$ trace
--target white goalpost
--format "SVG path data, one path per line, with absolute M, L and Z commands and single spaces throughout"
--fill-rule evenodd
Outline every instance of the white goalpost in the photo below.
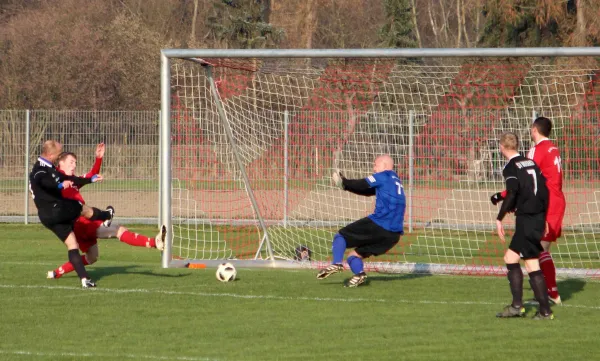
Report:
M 337 189 L 330 181 L 332 170 L 338 168 L 350 179 L 370 176 L 374 157 L 387 152 L 394 158 L 407 195 L 405 235 L 387 255 L 367 260 L 366 269 L 385 272 L 415 272 L 488 275 L 505 274 L 502 257 L 505 247 L 494 233 L 497 208 L 489 202 L 490 195 L 503 189 L 501 173 L 504 162 L 498 151 L 497 137 L 507 129 L 519 134 L 523 154 L 530 148 L 529 129 L 533 118 L 544 115 L 554 122 L 552 137 L 561 151 L 567 209 L 562 236 L 552 251 L 560 276 L 600 277 L 600 75 L 600 48 L 510 48 L 502 49 L 223 50 L 209 49 L 166 49 L 161 52 L 160 219 L 171 231 L 163 256 L 162 267 L 180 267 L 190 264 L 213 266 L 226 260 L 247 267 L 320 267 L 330 262 L 331 240 L 339 228 L 373 211 L 373 198 L 357 196 Z M 297 248 L 310 248 L 310 260 L 298 260 Z

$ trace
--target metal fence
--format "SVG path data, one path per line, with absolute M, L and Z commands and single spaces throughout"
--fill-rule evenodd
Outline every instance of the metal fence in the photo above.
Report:
M 28 175 L 41 150 L 41 145 L 45 140 L 52 139 L 60 141 L 64 146 L 64 150 L 76 153 L 78 157 L 77 174 L 84 174 L 94 165 L 96 145 L 103 141 L 106 145 L 106 151 L 100 173 L 106 178 L 104 182 L 86 186 L 82 192 L 87 204 L 101 208 L 111 205 L 115 207 L 119 220 L 128 223 L 156 223 L 159 210 L 158 186 L 159 128 L 160 115 L 159 111 L 108 111 L 0 110 L 0 222 L 38 222 L 37 212 L 28 190 Z

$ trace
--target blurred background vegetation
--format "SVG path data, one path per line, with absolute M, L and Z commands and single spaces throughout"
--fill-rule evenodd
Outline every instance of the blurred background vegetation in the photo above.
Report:
M 0 0 L 0 109 L 63 109 L 146 110 L 159 108 L 159 51 L 163 48 L 363 48 L 388 47 L 457 47 L 596 46 L 600 43 L 600 1 L 596 0 L 101 0 Z

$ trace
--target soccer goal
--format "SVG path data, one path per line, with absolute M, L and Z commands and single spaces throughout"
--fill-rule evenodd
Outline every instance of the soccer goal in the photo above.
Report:
M 505 162 L 499 153 L 497 138 L 505 130 L 515 131 L 521 138 L 521 151 L 526 154 L 531 145 L 529 130 L 533 118 L 543 115 L 554 121 L 552 136 L 561 151 L 567 207 L 562 237 L 552 250 L 559 274 L 600 278 L 600 64 L 600 48 L 523 48 L 515 49 L 374 49 L 352 50 L 249 50 L 171 49 L 162 51 L 161 88 L 161 220 L 173 231 L 162 259 L 164 268 L 198 264 L 210 265 L 230 259 L 247 266 L 280 267 L 320 267 L 330 260 L 332 237 L 340 227 L 373 211 L 374 198 L 357 196 L 335 188 L 331 181 L 332 170 L 338 168 L 350 179 L 370 176 L 375 156 L 388 152 L 394 159 L 408 197 L 404 234 L 397 246 L 384 256 L 367 260 L 366 269 L 378 271 L 498 275 L 505 273 L 502 257 L 505 247 L 495 233 L 495 218 L 499 209 L 488 201 L 491 194 L 503 189 L 501 172 Z M 299 253 L 303 247 L 310 249 L 310 259 Z M 504 222 L 509 229 L 514 222 L 509 218 Z

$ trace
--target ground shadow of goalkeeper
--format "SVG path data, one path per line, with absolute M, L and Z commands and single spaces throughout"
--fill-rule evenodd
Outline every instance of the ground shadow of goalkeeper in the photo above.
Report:
M 415 279 L 420 279 L 425 277 L 429 277 L 433 275 L 432 273 L 425 273 L 422 272 L 418 273 L 380 273 L 373 275 L 369 275 L 369 279 L 373 281 L 379 282 L 384 281 L 382 282 L 395 281 L 403 281 Z
M 432 273 L 387 273 L 385 272 L 381 273 L 370 273 L 364 284 L 359 287 L 369 286 L 373 280 L 375 282 L 401 281 L 405 281 L 415 279 L 420 279 L 424 277 L 429 277 L 433 275 Z M 333 281 L 331 282 L 323 282 L 322 285 L 334 285 L 339 287 L 339 281 Z M 350 279 L 348 278 L 344 279 L 344 283 Z
M 169 278 L 174 277 L 183 277 L 191 275 L 189 273 L 169 274 L 153 272 L 149 270 L 135 270 L 143 267 L 144 266 L 134 265 L 128 265 L 126 266 L 110 266 L 94 268 L 89 270 L 91 277 L 95 280 L 99 280 L 105 277 L 122 274 L 131 274 L 158 277 L 165 277 Z

